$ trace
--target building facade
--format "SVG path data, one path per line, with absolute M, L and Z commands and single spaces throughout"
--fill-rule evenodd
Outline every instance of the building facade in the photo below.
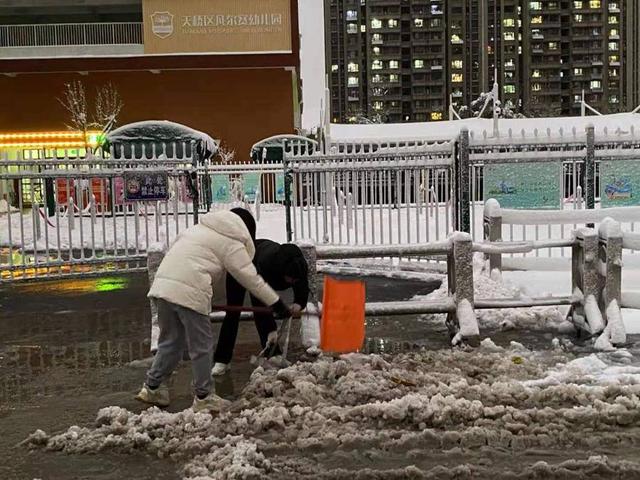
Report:
M 65 130 L 70 117 L 58 100 L 63 96 L 66 84 L 78 80 L 85 86 L 88 102 L 94 101 L 95 92 L 101 85 L 112 84 L 124 103 L 118 124 L 147 120 L 171 120 L 202 131 L 223 142 L 240 160 L 249 158 L 249 150 L 253 144 L 272 135 L 293 133 L 299 122 L 299 42 L 297 0 L 243 1 L 240 9 L 234 0 L 219 0 L 215 2 L 156 0 L 59 0 L 52 6 L 42 6 L 44 2 L 33 0 L 2 0 L 0 7 L 0 135 L 27 132 L 47 132 Z
M 637 1 L 587 0 L 578 1 L 558 0 L 430 0 L 326 0 L 326 34 L 327 69 L 331 94 L 331 119 L 340 122 L 379 122 L 434 121 L 449 117 L 449 107 L 465 116 L 473 114 L 471 104 L 481 93 L 491 90 L 497 73 L 500 100 L 514 111 L 530 116 L 580 115 L 583 107 L 582 100 L 601 113 L 611 113 L 633 109 L 640 102 L 638 70 L 640 48 L 638 29 L 640 10 Z

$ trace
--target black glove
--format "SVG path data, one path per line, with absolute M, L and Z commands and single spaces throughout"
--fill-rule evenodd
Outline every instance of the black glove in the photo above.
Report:
M 287 318 L 291 316 L 290 310 L 284 303 L 280 298 L 276 303 L 271 306 L 274 314 L 274 318 L 279 320 Z

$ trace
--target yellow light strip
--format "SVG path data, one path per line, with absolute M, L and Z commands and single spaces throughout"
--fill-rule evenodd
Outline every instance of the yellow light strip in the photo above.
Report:
M 47 148 L 86 147 L 84 145 L 95 146 L 95 142 L 72 141 L 68 141 L 64 142 L 50 142 L 8 143 L 0 143 L 0 148 L 33 148 L 31 149 Z
M 0 134 L 0 141 L 5 140 L 20 140 L 43 139 L 83 139 L 83 133 L 76 131 L 51 131 L 49 132 L 36 132 L 10 133 Z M 87 132 L 87 136 L 100 135 L 102 132 L 93 130 Z

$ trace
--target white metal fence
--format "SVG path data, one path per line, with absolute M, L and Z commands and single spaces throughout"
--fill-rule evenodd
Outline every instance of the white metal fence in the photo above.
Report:
M 105 45 L 143 45 L 143 24 L 139 22 L 120 22 L 118 23 L 72 23 L 4 25 L 0 26 L 0 47 L 37 47 L 60 46 Z
M 398 144 L 393 146 L 377 144 L 336 146 L 328 155 L 318 151 L 299 153 L 286 152 L 285 166 L 291 177 L 291 204 L 289 225 L 292 239 L 311 239 L 320 243 L 376 244 L 417 243 L 442 239 L 453 229 L 451 204 L 452 194 L 452 169 L 454 157 L 454 143 L 447 142 L 439 144 Z

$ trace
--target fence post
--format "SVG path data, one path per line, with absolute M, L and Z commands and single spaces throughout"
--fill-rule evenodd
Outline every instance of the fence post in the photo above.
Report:
M 67 201 L 67 216 L 69 228 L 70 230 L 74 230 L 75 227 L 74 223 L 75 219 L 74 204 L 75 204 L 74 200 L 72 196 L 69 196 L 69 197 Z
M 34 202 L 32 205 L 32 213 L 33 223 L 35 230 L 34 234 L 36 239 L 41 239 L 41 232 L 40 213 L 39 211 L 40 207 L 38 202 Z
M 452 342 L 456 344 L 463 340 L 472 345 L 477 345 L 479 341 L 479 329 L 474 309 L 473 253 L 473 243 L 470 235 L 465 232 L 455 232 L 452 238 L 452 246 L 448 255 L 448 283 L 449 295 L 453 297 L 457 311 L 448 313 L 447 324 L 451 332 L 456 332 Z
M 310 297 L 316 304 L 318 301 L 317 272 L 317 256 L 315 244 L 311 242 L 303 241 L 305 242 L 297 242 L 298 247 L 300 248 L 307 263 L 308 267 L 308 281 Z
M 502 242 L 502 216 L 500 204 L 496 199 L 488 199 L 485 203 L 484 209 L 483 224 L 484 240 L 491 242 Z M 490 273 L 495 269 L 502 271 L 502 259 L 501 254 L 489 254 Z
M 292 190 L 291 186 L 293 181 L 291 169 L 289 167 L 289 163 L 287 159 L 286 158 L 286 153 L 283 159 L 284 175 L 284 189 L 285 197 L 284 201 L 285 205 L 286 229 L 286 234 L 287 242 L 291 242 L 293 237 L 292 227 L 291 208 L 291 198 Z
M 469 173 L 469 131 L 465 126 L 461 130 L 459 140 L 459 149 L 457 159 L 457 169 L 456 176 L 458 229 L 463 232 L 471 233 L 470 218 L 470 196 Z
M 610 218 L 605 218 L 600 226 L 599 231 L 600 256 L 599 261 L 604 263 L 604 278 L 601 278 L 603 288 L 600 305 L 610 333 L 611 344 L 623 344 L 626 340 L 626 335 L 622 321 L 622 315 L 620 310 L 621 300 L 621 283 L 622 261 L 623 236 L 619 223 Z
M 594 209 L 595 205 L 595 130 L 593 125 L 589 124 L 586 128 L 586 139 L 587 143 L 586 147 L 585 170 L 585 209 Z M 588 223 L 587 227 L 592 228 L 594 227 L 594 223 Z
M 592 335 L 600 333 L 604 327 L 602 316 L 598 307 L 600 296 L 600 285 L 597 267 L 598 237 L 595 231 L 589 228 L 582 228 L 577 231 L 575 241 L 572 247 L 572 292 L 577 293 L 578 291 L 583 295 L 580 303 L 571 307 L 568 317 L 579 330 L 583 330 Z

